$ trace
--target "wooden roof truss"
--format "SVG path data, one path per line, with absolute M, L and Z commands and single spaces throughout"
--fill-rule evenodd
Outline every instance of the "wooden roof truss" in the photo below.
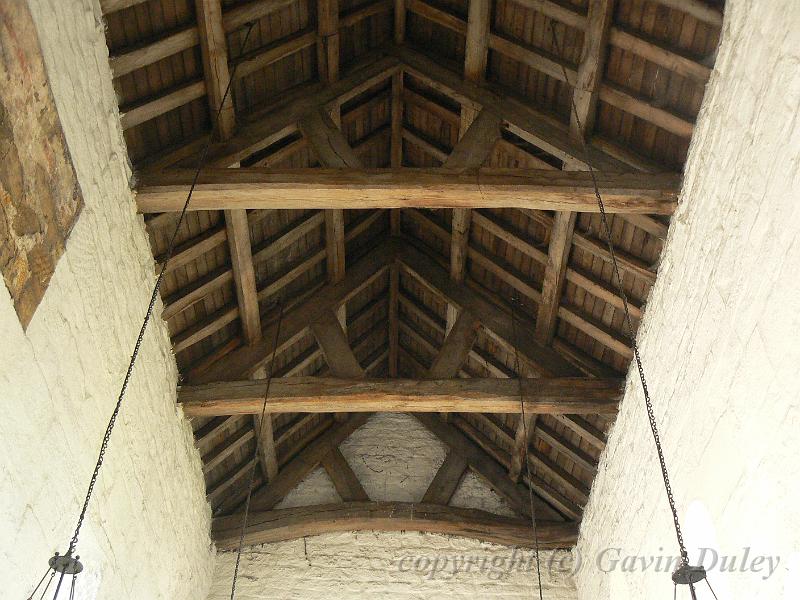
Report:
M 697 0 L 465 0 L 461 1 L 393 0 L 350 2 L 346 0 L 102 0 L 123 128 L 136 172 L 138 210 L 145 214 L 157 266 L 218 110 L 218 123 L 161 296 L 182 378 L 178 399 L 193 422 L 215 517 L 214 536 L 221 548 L 235 545 L 249 470 L 259 464 L 247 541 L 256 543 L 344 529 L 422 529 L 517 545 L 531 543 L 527 486 L 534 491 L 543 547 L 571 546 L 621 393 L 622 377 L 633 354 L 622 328 L 622 305 L 599 232 L 590 166 L 594 169 L 609 214 L 632 315 L 638 324 L 680 188 L 679 175 L 722 21 L 719 7 Z M 377 411 L 409 412 L 447 448 L 447 456 L 420 504 L 372 501 L 337 447 Z M 467 468 L 488 483 L 519 516 L 513 519 L 447 506 Z M 318 465 L 326 470 L 344 503 L 278 511 L 274 507 Z M 267 370 L 273 359 L 276 367 L 265 421 L 259 420 Z M 241 51 L 246 24 L 253 23 L 252 37 Z M 233 92 L 219 109 L 229 82 Z M 521 397 L 528 419 L 518 417 Z

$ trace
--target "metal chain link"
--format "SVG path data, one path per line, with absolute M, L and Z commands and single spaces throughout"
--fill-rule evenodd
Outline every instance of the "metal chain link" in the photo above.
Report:
M 232 581 L 230 600 L 234 599 L 239 570 L 242 551 L 253 489 L 257 461 L 259 454 L 269 393 L 275 370 L 275 362 L 278 350 L 284 308 L 284 304 L 281 300 L 279 307 L 279 313 L 277 322 L 272 354 L 259 421 L 259 430 L 256 437 L 253 462 L 248 482 L 247 493 L 234 570 Z
M 519 301 L 515 294 L 511 300 L 511 318 L 513 345 L 515 357 L 515 365 L 514 370 L 518 379 L 518 383 L 520 406 L 520 416 L 523 429 L 523 435 L 525 439 L 525 449 L 524 458 L 528 480 L 528 490 L 529 508 L 531 516 L 531 523 L 534 540 L 534 548 L 536 564 L 539 598 L 543 600 L 538 532 L 532 490 L 533 483 L 528 455 L 529 436 L 528 435 L 525 412 L 522 383 L 522 376 L 520 372 L 520 364 L 515 313 L 515 306 Z
M 98 456 L 88 487 L 83 505 L 72 537 L 70 541 L 67 556 L 71 556 L 77 547 L 79 536 L 98 477 L 103 464 L 109 441 L 122 405 L 140 350 L 147 327 L 150 322 L 168 264 L 173 254 L 178 233 L 189 206 L 192 195 L 207 157 L 213 139 L 213 135 L 218 127 L 220 115 L 231 88 L 237 65 L 235 65 L 230 77 L 212 126 L 212 130 L 208 140 L 199 158 L 197 167 L 185 202 L 183 206 L 174 230 L 170 238 L 165 257 L 151 295 L 147 310 L 137 338 L 122 385 L 113 411 L 108 423 L 103 437 Z M 244 50 L 254 25 L 251 21 L 241 46 L 240 55 Z
M 644 395 L 645 404 L 649 422 L 656 449 L 661 472 L 673 521 L 675 531 L 683 564 L 688 564 L 688 553 L 685 546 L 676 506 L 652 403 L 638 346 L 636 339 L 629 308 L 629 302 L 624 287 L 613 244 L 611 231 L 595 172 L 592 166 L 581 120 L 572 94 L 571 99 L 571 107 L 579 131 L 584 160 L 591 177 L 609 252 L 611 259 L 616 286 L 623 303 L 626 332 L 630 340 L 636 364 Z M 554 44 L 559 56 L 564 56 L 563 48 L 556 35 L 552 20 L 550 26 Z M 569 83 L 569 78 L 562 62 L 561 67 L 565 82 Z

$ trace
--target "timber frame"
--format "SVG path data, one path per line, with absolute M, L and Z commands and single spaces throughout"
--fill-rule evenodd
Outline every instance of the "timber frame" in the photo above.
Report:
M 523 547 L 531 542 L 529 488 L 533 493 L 542 548 L 573 546 L 607 431 L 615 416 L 632 350 L 621 323 L 623 301 L 609 270 L 610 255 L 599 233 L 594 181 L 602 192 L 632 317 L 639 324 L 681 185 L 681 171 L 723 20 L 718 0 L 466 0 L 445 5 L 434 0 L 156 0 L 101 0 L 123 130 L 134 167 L 138 209 L 144 216 L 158 268 L 201 155 L 206 156 L 162 289 L 163 309 L 181 374 L 177 400 L 194 428 L 214 517 L 213 536 L 219 548 L 231 548 L 238 539 L 247 475 L 256 467 L 256 490 L 244 541 L 254 544 L 355 529 L 428 531 Z M 377 412 L 407 412 L 444 445 L 448 453 L 425 494 L 414 504 L 369 497 L 339 446 Z M 517 515 L 514 519 L 449 505 L 467 470 L 486 482 Z M 343 503 L 286 509 L 277 507 L 290 491 L 319 466 L 329 475 Z M 276 365 L 264 419 L 259 419 L 270 365 Z M 248 44 L 241 48 L 247 24 L 255 24 Z M 233 92 L 220 108 L 229 81 Z

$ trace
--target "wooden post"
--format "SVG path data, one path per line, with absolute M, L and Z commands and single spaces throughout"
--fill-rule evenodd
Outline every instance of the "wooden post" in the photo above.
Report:
M 212 121 L 217 114 L 230 78 L 228 67 L 229 60 L 225 32 L 223 26 L 221 4 L 220 0 L 195 0 L 207 95 Z M 235 116 L 232 97 L 230 92 L 220 113 L 217 132 L 220 140 L 225 140 L 231 137 L 235 131 Z
M 467 81 L 478 83 L 484 81 L 487 64 L 491 9 L 491 0 L 469 0 L 465 53 L 464 76 Z M 471 209 L 453 209 L 451 226 L 451 276 L 455 282 L 463 282 L 466 270 L 466 259 L 471 219 Z M 461 106 L 461 122 L 459 130 L 459 140 L 462 140 L 478 115 L 471 107 Z M 448 303 L 446 315 L 446 332 L 450 331 L 458 315 L 455 307 Z M 464 157 L 459 158 L 455 151 L 459 147 L 460 141 L 449 160 L 445 162 L 445 166 L 467 166 L 460 164 Z M 491 147 L 482 158 L 485 159 L 491 151 Z
M 481 111 L 474 119 L 470 115 L 470 124 L 444 165 L 448 168 L 478 168 L 483 164 L 500 138 L 500 119 L 487 111 Z M 463 282 L 466 271 L 466 262 L 468 251 L 469 232 L 471 223 L 472 209 L 455 208 L 452 213 L 450 270 L 451 278 L 458 283 Z M 458 315 L 457 311 L 453 305 L 447 304 L 446 332 L 450 331 Z
M 406 11 L 405 0 L 394 0 L 394 40 L 396 44 L 402 44 L 405 40 L 406 18 Z
M 322 166 L 336 168 L 357 168 L 362 166 L 360 162 L 341 131 L 330 116 L 322 109 L 311 113 L 300 121 L 299 126 L 304 135 L 308 139 L 314 153 Z M 330 283 L 337 283 L 343 279 L 345 272 L 345 246 L 344 215 L 343 210 L 325 210 L 325 225 L 328 275 Z M 346 308 L 343 304 L 336 313 L 342 327 L 346 328 Z
M 338 0 L 318 0 L 317 5 L 318 31 L 317 57 L 320 80 L 326 83 L 331 83 L 339 80 L 339 7 Z

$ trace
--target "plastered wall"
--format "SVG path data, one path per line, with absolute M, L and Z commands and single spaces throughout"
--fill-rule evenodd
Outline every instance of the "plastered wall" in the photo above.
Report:
M 699 561 L 701 547 L 719 598 L 800 598 L 797 552 L 800 548 L 800 516 L 796 508 L 800 492 L 800 283 L 800 125 L 800 4 L 795 0 L 727 0 L 722 43 L 692 143 L 679 209 L 674 217 L 661 266 L 639 337 L 684 531 L 693 561 Z M 669 569 L 657 571 L 655 559 L 676 554 L 676 545 L 638 382 L 632 378 L 607 446 L 583 521 L 579 545 L 584 567 L 576 578 L 580 599 L 673 597 Z M 701 587 L 699 598 L 712 597 Z
M 25 598 L 42 575 L 53 552 L 66 550 L 106 424 L 114 404 L 154 281 L 152 257 L 128 184 L 130 175 L 116 107 L 99 4 L 89 0 L 29 0 L 55 100 L 85 202 L 48 289 L 27 330 L 24 334 L 5 286 L 0 286 L 0 412 L 0 576 L 3 598 Z M 175 406 L 176 369 L 165 327 L 157 316 L 148 331 L 77 549 L 87 569 L 80 577 L 77 598 L 195 600 L 206 596 L 214 555 L 208 535 L 210 518 L 199 461 L 188 426 Z
M 238 600 L 275 599 L 432 598 L 538 598 L 533 552 L 451 536 L 413 532 L 391 533 L 365 531 L 323 535 L 247 548 L 243 555 L 236 595 Z M 374 416 L 341 445 L 341 451 L 372 500 L 420 501 L 446 454 L 444 446 L 417 421 L 408 415 L 380 413 Z M 551 600 L 575 600 L 575 590 L 570 574 L 571 557 L 568 552 L 541 552 L 544 596 Z M 514 515 L 502 499 L 475 475 L 467 472 L 451 501 L 451 505 L 475 508 L 509 516 Z M 313 472 L 275 508 L 283 508 L 341 501 L 325 471 L 320 468 Z M 219 552 L 217 559 L 213 585 L 208 600 L 229 599 L 235 552 Z

